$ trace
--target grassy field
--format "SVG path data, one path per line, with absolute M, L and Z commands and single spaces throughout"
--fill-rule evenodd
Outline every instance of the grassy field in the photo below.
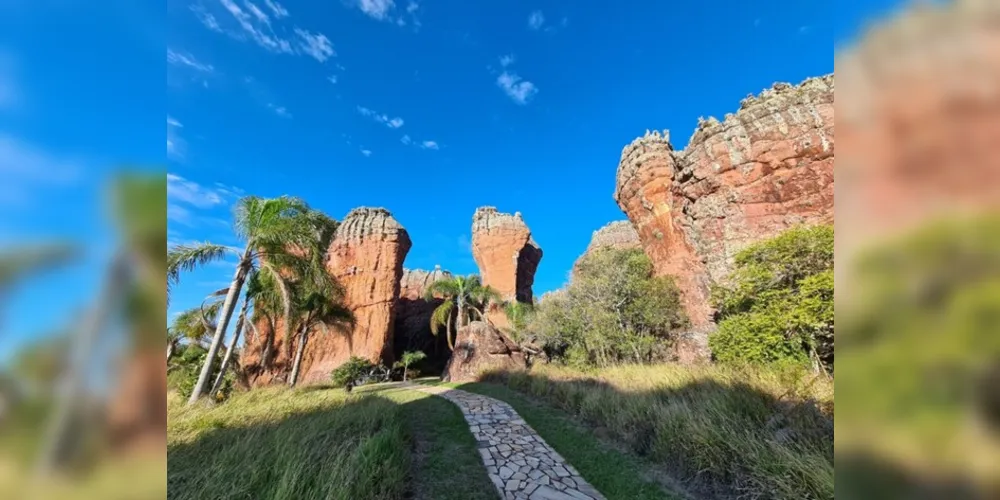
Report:
M 339 389 L 307 388 L 292 390 L 277 387 L 238 394 L 222 405 L 186 407 L 178 402 L 170 404 L 168 432 L 168 497 L 172 499 L 277 499 L 318 498 L 341 499 L 452 499 L 494 498 L 493 487 L 485 473 L 462 415 L 450 402 L 412 391 L 377 388 L 348 394 Z
M 538 366 L 526 373 L 495 373 L 483 375 L 488 384 L 471 384 L 461 387 L 507 401 L 589 479 L 600 489 L 601 460 L 597 461 L 588 475 L 589 459 L 574 457 L 572 451 L 560 449 L 557 440 L 566 441 L 563 445 L 573 447 L 574 439 L 557 430 L 544 431 L 546 427 L 525 402 L 530 399 L 548 402 L 586 423 L 595 435 L 603 435 L 619 442 L 644 459 L 658 464 L 664 473 L 681 481 L 688 491 L 707 498 L 833 499 L 834 495 L 833 382 L 808 376 L 715 368 L 687 368 L 665 365 L 622 367 L 589 374 L 550 366 Z M 514 398 L 490 387 L 499 383 L 530 398 Z

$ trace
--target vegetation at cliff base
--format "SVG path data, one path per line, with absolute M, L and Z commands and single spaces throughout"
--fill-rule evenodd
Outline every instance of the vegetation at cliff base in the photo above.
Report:
M 678 289 L 669 277 L 653 277 L 653 263 L 640 249 L 621 250 L 608 248 L 594 252 L 583 258 L 573 279 L 566 288 L 547 297 L 538 304 L 529 320 L 520 327 L 523 337 L 532 336 L 542 343 L 553 359 L 578 367 L 595 366 L 603 367 L 624 363 L 646 363 L 667 359 L 673 339 L 672 334 L 687 323 L 680 304 Z
M 785 364 L 810 366 L 816 372 L 833 372 L 834 358 L 834 231 L 832 226 L 794 227 L 774 238 L 751 245 L 737 254 L 734 269 L 724 284 L 713 289 L 713 298 L 718 311 L 718 329 L 710 337 L 709 343 L 715 360 L 725 364 L 750 363 L 760 365 Z

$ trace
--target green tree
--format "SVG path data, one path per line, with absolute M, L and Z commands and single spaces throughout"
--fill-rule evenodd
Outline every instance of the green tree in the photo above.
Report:
M 478 276 L 473 274 L 468 276 L 456 276 L 439 280 L 433 283 L 427 288 L 425 296 L 428 301 L 433 300 L 436 295 L 442 295 L 445 300 L 433 312 L 430 323 L 431 330 L 434 335 L 438 334 L 441 326 L 445 326 L 445 333 L 449 348 L 454 351 L 454 339 L 452 335 L 453 317 L 458 319 L 454 331 L 455 333 L 468 323 L 473 314 L 486 323 L 485 309 L 491 304 L 500 304 L 501 300 L 499 293 L 489 286 L 484 286 Z
M 639 249 L 609 249 L 592 252 L 580 262 L 572 282 L 566 288 L 542 298 L 526 328 L 542 342 L 550 355 L 577 366 L 607 366 L 622 363 L 644 363 L 664 358 L 672 341 L 672 331 L 686 324 L 679 299 L 679 293 L 671 278 L 655 277 L 651 260 Z
M 409 366 L 426 358 L 426 355 L 421 351 L 405 351 L 401 357 L 401 359 L 395 363 L 396 367 L 403 367 L 403 381 L 407 381 L 408 369 Z
M 316 328 L 328 335 L 328 326 L 333 325 L 336 329 L 354 325 L 355 319 L 352 311 L 342 303 L 343 292 L 326 272 L 321 271 L 312 273 L 294 286 L 295 303 L 293 310 L 296 318 L 298 343 L 289 380 L 289 385 L 294 387 L 297 382 L 303 357 L 309 337 L 311 331 Z
M 207 306 L 190 308 L 178 314 L 167 329 L 168 341 L 168 348 L 167 361 L 169 362 L 180 343 L 184 342 L 197 345 L 202 347 L 206 347 L 216 326 L 217 317 L 221 308 L 221 303 L 217 302 Z
M 503 310 L 510 326 L 504 329 L 507 334 L 514 340 L 520 342 L 524 337 L 534 315 L 534 305 L 530 303 L 526 303 L 517 301 L 507 301 L 504 305 Z
M 833 278 L 834 254 L 834 231 L 831 225 L 792 228 L 774 238 L 753 245 L 736 254 L 734 270 L 723 285 L 713 288 L 713 301 L 718 311 L 719 327 L 710 338 L 710 346 L 716 359 L 724 363 L 754 363 L 763 364 L 786 363 L 811 365 L 815 372 L 833 372 L 834 339 Z
M 284 284 L 284 276 L 278 271 L 297 267 L 296 262 L 302 260 L 291 248 L 310 255 L 319 255 L 323 249 L 318 248 L 317 225 L 318 214 L 300 199 L 288 196 L 266 199 L 254 196 L 248 196 L 239 200 L 236 207 L 233 227 L 236 234 L 243 242 L 244 248 L 240 250 L 208 242 L 195 245 L 178 245 L 168 251 L 167 282 L 178 283 L 181 273 L 220 259 L 234 251 L 238 257 L 232 281 L 228 289 L 214 336 L 210 345 L 208 356 L 187 404 L 192 404 L 207 390 L 212 368 L 212 361 L 216 356 L 235 308 L 237 299 L 249 274 L 255 270 L 269 272 L 282 289 L 285 306 L 285 317 L 291 317 L 291 300 Z

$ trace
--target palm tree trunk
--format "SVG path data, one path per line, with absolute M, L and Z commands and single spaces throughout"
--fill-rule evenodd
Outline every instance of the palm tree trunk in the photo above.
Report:
M 452 314 L 448 315 L 446 330 L 446 338 L 448 347 L 450 351 L 454 351 L 454 346 L 452 338 Z
M 74 333 L 66 371 L 62 375 L 57 388 L 58 394 L 55 404 L 55 409 L 42 445 L 42 450 L 36 472 L 43 478 L 64 463 L 65 459 L 74 452 L 74 425 L 80 425 L 81 387 L 87 371 L 88 363 L 92 361 L 93 350 L 113 308 L 125 285 L 127 261 L 119 254 L 110 265 L 104 288 L 88 320 Z
M 169 341 L 168 344 L 168 348 L 166 354 L 166 360 L 168 364 L 170 360 L 171 360 L 175 352 L 176 346 L 176 342 L 174 341 Z
M 404 368 L 403 381 L 405 382 L 407 379 L 407 375 L 408 365 L 406 364 L 404 364 Z
M 296 385 L 305 348 L 308 337 L 308 331 L 307 324 L 304 324 L 300 333 L 300 341 L 295 357 L 291 374 L 289 381 L 289 385 L 293 387 Z
M 221 387 L 224 378 L 228 367 L 230 363 L 235 350 L 236 345 L 246 321 L 246 316 L 248 308 L 248 299 L 244 297 L 242 307 L 235 326 L 233 335 L 228 345 L 219 370 L 211 389 L 210 394 L 213 395 L 217 393 Z
M 235 308 L 236 302 L 246 276 L 252 249 L 248 246 L 245 251 L 243 257 L 240 261 L 236 270 L 224 303 L 212 343 L 209 348 L 205 361 L 187 404 L 193 404 L 205 393 L 212 370 L 212 364 L 217 355 L 226 330 Z

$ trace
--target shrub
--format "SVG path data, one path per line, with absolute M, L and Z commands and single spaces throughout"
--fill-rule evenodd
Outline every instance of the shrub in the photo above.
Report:
M 562 291 L 546 296 L 532 316 L 527 330 L 545 344 L 548 354 L 576 366 L 606 366 L 625 362 L 644 363 L 664 358 L 672 341 L 671 332 L 687 323 L 680 305 L 678 290 L 671 279 L 654 277 L 652 261 L 639 249 L 603 249 L 586 256 L 580 263 L 572 282 Z
M 354 382 L 377 366 L 364 358 L 353 356 L 343 364 L 331 372 L 331 378 L 332 384 L 336 387 L 341 387 L 345 386 L 349 383 Z
M 168 374 L 167 379 L 168 389 L 175 391 L 186 398 L 190 396 L 199 375 L 207 353 L 205 348 L 196 344 L 178 346 L 178 351 L 170 361 L 168 365 Z M 219 391 L 214 395 L 215 401 L 221 401 L 229 398 L 235 386 L 235 359 L 230 365 Z M 210 383 L 214 381 L 214 377 L 221 368 L 221 352 L 213 364 L 213 378 Z
M 812 365 L 815 371 L 825 370 L 832 373 L 834 360 L 833 255 L 834 231 L 831 225 L 793 228 L 772 239 L 747 247 L 736 256 L 734 270 L 723 285 L 713 289 L 713 301 L 718 311 L 719 328 L 710 338 L 710 346 L 717 361 L 729 364 L 747 363 Z

